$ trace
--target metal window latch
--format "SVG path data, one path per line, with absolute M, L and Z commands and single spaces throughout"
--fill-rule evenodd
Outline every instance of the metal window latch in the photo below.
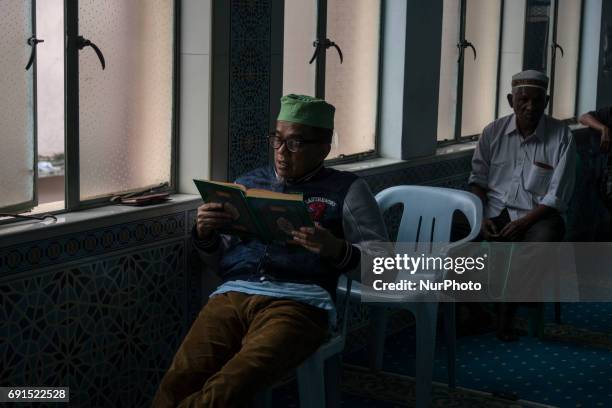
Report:
M 553 57 L 554 59 L 556 56 L 556 51 L 558 48 L 561 52 L 562 59 L 564 56 L 564 51 L 562 47 L 556 42 L 553 42 L 551 45 Z
M 79 50 L 81 50 L 86 47 L 88 46 L 92 48 L 96 53 L 100 61 L 103 71 L 105 68 L 105 60 L 103 55 L 101 51 L 96 44 L 95 44 L 89 40 L 84 38 L 83 36 L 78 36 L 76 40 L 76 45 Z
M 312 64 L 318 56 L 320 51 L 324 49 L 326 50 L 331 47 L 334 47 L 337 51 L 339 55 L 341 65 L 343 62 L 343 55 L 341 50 L 338 45 L 334 42 L 326 38 L 323 42 L 316 40 L 313 43 L 313 47 L 316 47 L 312 57 L 309 62 L 309 64 Z
M 474 60 L 478 59 L 477 58 L 477 52 L 475 48 L 472 43 L 464 39 L 465 40 L 463 40 L 457 44 L 457 48 L 459 48 L 459 57 L 457 61 L 457 62 L 461 62 L 464 56 L 465 50 L 468 47 L 472 49 L 474 56 Z
M 29 69 L 33 64 L 35 59 L 36 53 L 36 47 L 38 43 L 41 43 L 45 41 L 41 39 L 38 39 L 34 36 L 30 36 L 32 37 L 28 38 L 27 43 L 31 48 L 31 53 L 28 61 L 26 65 L 25 70 L 29 70 Z

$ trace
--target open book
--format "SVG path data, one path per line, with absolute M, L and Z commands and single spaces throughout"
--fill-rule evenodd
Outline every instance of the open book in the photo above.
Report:
M 248 189 L 243 185 L 232 183 L 210 181 L 194 179 L 194 182 L 200 193 L 204 202 L 214 202 L 223 203 L 225 210 L 231 213 L 233 217 L 233 222 L 219 232 L 243 236 L 255 236 L 265 242 L 287 243 L 293 239 L 291 232 L 305 226 L 310 227 L 314 226 L 303 199 L 302 194 L 291 194 L 281 193 L 260 189 Z

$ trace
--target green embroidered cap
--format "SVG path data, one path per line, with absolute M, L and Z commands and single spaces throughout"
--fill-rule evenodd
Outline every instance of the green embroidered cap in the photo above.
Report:
M 281 108 L 277 120 L 302 124 L 315 127 L 330 129 L 334 129 L 334 119 L 335 107 L 322 99 L 315 98 L 310 96 L 303 95 L 289 94 L 281 98 Z

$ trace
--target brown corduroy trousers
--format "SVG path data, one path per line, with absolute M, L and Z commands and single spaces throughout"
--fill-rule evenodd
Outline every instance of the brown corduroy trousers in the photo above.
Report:
M 174 407 L 240 408 L 248 406 L 256 394 L 281 379 L 292 369 L 297 367 L 323 343 L 327 336 L 328 318 L 325 310 L 291 300 L 257 295 L 251 295 L 235 292 L 228 292 L 212 297 L 201 311 L 183 341 L 161 383 L 153 401 L 153 408 Z

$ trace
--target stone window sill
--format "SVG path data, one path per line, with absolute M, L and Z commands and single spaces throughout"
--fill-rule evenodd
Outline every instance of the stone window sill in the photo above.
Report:
M 57 221 L 52 220 L 40 221 L 36 220 L 28 221 L 21 221 L 0 225 L 0 247 L 66 234 L 134 221 L 158 216 L 164 214 L 183 211 L 197 207 L 201 200 L 200 195 L 186 194 L 175 194 L 169 202 L 155 205 L 139 207 L 119 205 L 110 205 L 79 211 L 65 213 L 56 215 Z

